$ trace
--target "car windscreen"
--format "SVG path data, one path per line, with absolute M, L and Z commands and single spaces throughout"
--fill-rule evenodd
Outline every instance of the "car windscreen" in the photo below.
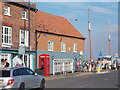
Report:
M 0 70 L 0 77 L 10 77 L 10 71 L 8 70 Z

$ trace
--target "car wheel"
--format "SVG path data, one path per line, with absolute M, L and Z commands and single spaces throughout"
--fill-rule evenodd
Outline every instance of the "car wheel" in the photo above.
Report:
M 25 84 L 23 83 L 21 83 L 18 90 L 25 90 Z
M 45 79 L 42 79 L 40 86 L 40 90 L 44 90 L 45 86 Z

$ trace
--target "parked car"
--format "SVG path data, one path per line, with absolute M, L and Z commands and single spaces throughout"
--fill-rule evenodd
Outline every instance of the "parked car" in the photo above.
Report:
M 0 89 L 16 89 L 14 90 L 18 89 L 21 90 L 32 88 L 30 89 L 35 88 L 42 88 L 42 90 L 45 86 L 45 80 L 43 76 L 39 75 L 30 69 L 26 67 L 16 67 L 12 68 L 0 68 Z

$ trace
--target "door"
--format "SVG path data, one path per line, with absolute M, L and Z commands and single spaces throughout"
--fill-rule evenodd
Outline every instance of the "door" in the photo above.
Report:
M 39 67 L 41 70 L 42 72 L 43 70 L 43 75 L 45 76 L 49 76 L 50 74 L 50 55 L 44 54 L 43 54 L 39 56 Z

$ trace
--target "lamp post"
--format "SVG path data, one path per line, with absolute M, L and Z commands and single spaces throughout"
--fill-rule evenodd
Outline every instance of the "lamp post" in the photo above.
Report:
M 29 36 L 29 69 L 30 67 L 30 0 L 28 2 L 28 24 Z

